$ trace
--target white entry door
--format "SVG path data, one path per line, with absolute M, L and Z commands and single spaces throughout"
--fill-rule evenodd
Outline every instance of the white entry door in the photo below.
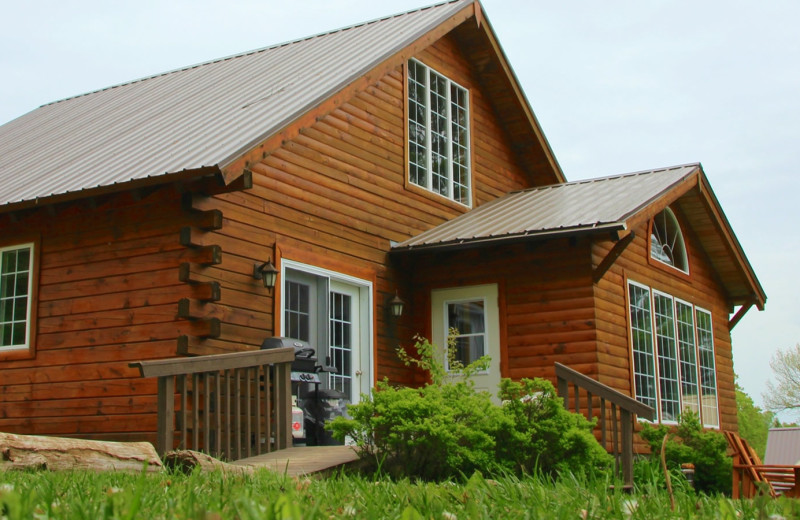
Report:
M 497 284 L 481 285 L 434 290 L 431 294 L 432 309 L 431 310 L 433 343 L 439 347 L 439 354 L 447 366 L 445 351 L 450 331 L 457 331 L 453 338 L 455 342 L 455 358 L 466 365 L 485 355 L 490 356 L 491 360 L 488 370 L 476 374 L 472 377 L 477 389 L 488 391 L 495 399 L 499 388 L 500 378 L 500 344 L 498 290 Z
M 361 394 L 369 394 L 373 385 L 371 345 L 371 283 L 325 270 L 284 260 L 282 329 L 283 335 L 309 342 L 317 351 L 317 357 L 320 364 L 328 364 L 334 368 L 333 372 L 320 374 L 323 387 L 342 391 L 352 403 L 359 402 Z

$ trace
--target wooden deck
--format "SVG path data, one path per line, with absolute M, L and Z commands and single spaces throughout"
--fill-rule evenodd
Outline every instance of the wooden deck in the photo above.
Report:
M 354 462 L 358 457 L 352 446 L 313 446 L 311 447 L 293 447 L 243 459 L 233 462 L 234 465 L 250 466 L 259 468 L 264 467 L 277 472 L 284 473 L 290 476 L 298 476 L 325 471 Z

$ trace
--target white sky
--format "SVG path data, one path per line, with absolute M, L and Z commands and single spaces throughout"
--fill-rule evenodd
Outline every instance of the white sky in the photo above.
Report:
M 787 349 L 800 341 L 800 238 L 796 200 L 800 185 L 796 169 L 800 161 L 800 68 L 800 2 L 793 0 L 666 1 L 580 0 L 557 2 L 522 0 L 483 0 L 484 8 L 569 181 L 700 161 L 769 298 L 766 312 L 751 310 L 733 332 L 735 369 L 744 388 L 758 404 L 771 373 L 768 362 L 776 348 Z M 0 124 L 22 115 L 41 104 L 191 64 L 242 52 L 415 8 L 435 0 L 305 0 L 296 2 L 269 0 L 58 0 L 0 1 Z

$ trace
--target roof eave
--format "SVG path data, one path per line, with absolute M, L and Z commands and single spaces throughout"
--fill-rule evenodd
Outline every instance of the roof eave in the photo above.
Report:
M 170 172 L 159 175 L 153 175 L 143 178 L 92 187 L 73 191 L 0 204 L 0 214 L 11 213 L 39 208 L 51 205 L 77 201 L 105 195 L 177 182 L 211 176 L 218 176 L 222 180 L 222 172 L 218 166 L 203 166 L 198 168 L 186 169 L 175 172 Z
M 466 238 L 444 242 L 397 247 L 391 249 L 390 254 L 394 255 L 450 251 L 511 244 L 523 242 L 532 242 L 558 238 L 582 236 L 603 233 L 619 233 L 625 231 L 627 228 L 624 222 L 615 222 L 586 226 L 563 228 L 542 231 L 518 233 L 499 236 L 482 237 L 470 239 Z

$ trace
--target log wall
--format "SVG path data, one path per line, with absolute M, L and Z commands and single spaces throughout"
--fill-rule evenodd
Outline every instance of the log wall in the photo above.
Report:
M 539 377 L 548 378 L 555 384 L 555 362 L 566 364 L 590 377 L 598 376 L 598 360 L 590 266 L 590 243 L 586 240 L 555 239 L 526 245 L 521 244 L 492 248 L 458 251 L 440 254 L 418 254 L 413 260 L 414 277 L 413 283 L 418 295 L 412 306 L 414 323 L 421 324 L 414 332 L 430 338 L 430 293 L 432 289 L 497 283 L 500 293 L 501 345 L 508 347 L 501 350 L 501 376 L 515 379 Z
M 36 236 L 38 288 L 34 288 L 36 301 L 35 344 L 31 352 L 0 351 L 0 431 L 44 435 L 61 435 L 118 440 L 154 440 L 156 426 L 155 405 L 155 382 L 141 379 L 136 370 L 127 367 L 129 361 L 176 356 L 176 339 L 179 335 L 199 332 L 203 325 L 178 319 L 176 315 L 178 299 L 194 295 L 194 289 L 178 279 L 178 265 L 183 262 L 208 262 L 209 251 L 184 248 L 179 240 L 182 226 L 205 225 L 206 216 L 183 211 L 180 194 L 172 186 L 145 192 L 132 192 L 33 211 L 0 220 L 4 242 L 12 243 Z

